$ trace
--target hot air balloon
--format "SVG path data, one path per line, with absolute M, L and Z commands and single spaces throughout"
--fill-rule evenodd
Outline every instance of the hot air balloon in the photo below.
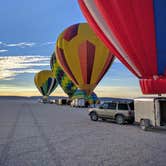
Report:
M 44 97 L 42 98 L 47 100 L 48 96 L 54 91 L 58 84 L 55 77 L 54 76 L 52 72 L 53 71 L 48 70 L 45 70 L 41 71 L 37 73 L 36 74 L 34 78 L 34 80 L 35 84 L 39 91 L 43 96 Z
M 96 93 L 92 92 L 94 93 L 91 93 L 88 97 L 87 95 L 87 100 L 90 105 L 95 104 L 99 104 L 100 102 L 99 98 L 97 97 Z
M 87 94 L 88 95 L 92 93 L 94 89 L 102 78 L 111 65 L 114 59 L 114 57 L 112 53 L 107 49 L 103 43 L 95 34 L 92 30 L 87 23 L 81 23 L 73 25 L 72 25 L 62 32 L 58 38 L 56 45 L 56 56 L 59 63 L 63 69 L 66 73 L 68 75 L 78 88 L 86 92 Z
M 95 0 L 91 1 L 83 0 L 78 0 L 82 11 L 90 25 L 96 33 L 103 41 L 108 47 L 130 71 L 134 73 L 140 80 L 140 84 L 143 94 L 159 94 L 166 93 L 166 49 L 165 45 L 166 33 L 166 1 L 162 0 L 101 0 Z
M 56 59 L 55 52 L 54 52 L 51 57 L 50 62 L 51 69 L 59 84 L 65 93 L 70 97 L 72 97 L 75 92 L 77 89 L 77 88 L 74 84 L 64 72 L 58 63 Z
M 75 99 L 85 99 L 85 103 L 88 102 L 88 104 L 95 104 L 99 103 L 99 100 L 96 94 L 93 92 L 89 95 L 87 95 L 85 91 L 81 90 L 78 89 L 74 94 L 72 97 L 73 101 Z

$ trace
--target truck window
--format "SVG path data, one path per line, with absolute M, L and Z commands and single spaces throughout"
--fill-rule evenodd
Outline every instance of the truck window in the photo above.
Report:
M 108 103 L 104 103 L 103 105 L 102 103 L 102 108 L 107 109 L 108 107 Z
M 122 103 L 118 104 L 118 110 L 128 110 L 128 104 L 125 104 Z
M 116 103 L 109 103 L 108 108 L 108 109 L 112 109 L 115 110 L 116 108 Z
M 129 103 L 130 109 L 133 110 L 134 110 L 134 102 L 130 102 L 132 103 Z

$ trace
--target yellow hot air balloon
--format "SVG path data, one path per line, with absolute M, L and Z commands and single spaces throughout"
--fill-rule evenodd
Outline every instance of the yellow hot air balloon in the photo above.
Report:
M 39 91 L 43 96 L 44 99 L 47 99 L 50 94 L 54 91 L 58 84 L 56 78 L 55 78 L 53 73 L 51 72 L 53 71 L 48 70 L 45 70 L 41 71 L 37 73 L 36 74 L 34 78 L 34 80 L 35 84 Z
M 107 71 L 111 65 L 114 59 L 114 56 L 98 37 L 96 35 L 92 30 L 87 23 L 80 23 L 71 26 L 61 33 L 59 37 L 58 38 L 56 45 L 56 53 L 57 59 L 62 68 L 74 83 L 82 90 L 86 91 L 87 94 L 90 94 L 94 89 Z

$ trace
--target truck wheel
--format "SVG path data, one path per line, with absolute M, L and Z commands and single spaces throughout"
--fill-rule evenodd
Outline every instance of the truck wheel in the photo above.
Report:
M 134 119 L 130 119 L 132 120 L 128 120 L 128 124 L 133 124 L 134 123 Z
M 92 121 L 97 121 L 98 119 L 98 117 L 96 113 L 94 112 L 90 114 L 90 117 Z
M 104 118 L 100 118 L 103 120 L 101 121 L 106 121 L 106 119 Z
M 150 120 L 148 119 L 141 119 L 140 124 L 141 129 L 145 131 L 147 131 L 150 126 Z
M 117 115 L 116 118 L 116 123 L 122 125 L 120 124 L 124 124 L 124 120 L 125 122 L 124 117 L 123 115 Z

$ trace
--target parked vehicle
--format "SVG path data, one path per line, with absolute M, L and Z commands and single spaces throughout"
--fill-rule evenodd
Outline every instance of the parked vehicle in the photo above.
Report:
M 47 99 L 43 98 L 42 98 L 37 101 L 40 103 L 42 103 L 47 104 L 51 102 Z
M 71 106 L 74 107 L 85 107 L 85 99 L 80 98 L 78 99 L 79 98 L 75 99 L 71 102 Z
M 75 100 L 72 100 L 73 101 L 69 104 L 73 107 L 75 107 Z
M 150 127 L 166 127 L 166 97 L 145 97 L 143 98 L 138 98 L 134 99 L 135 115 L 135 121 L 138 123 L 140 123 L 140 127 L 144 130 L 146 130 Z
M 67 104 L 67 100 L 68 99 L 62 98 L 58 100 L 58 104 L 61 105 L 66 105 Z
M 117 101 L 114 101 L 110 102 L 105 102 L 97 108 L 92 108 L 87 111 L 89 111 L 89 115 L 92 121 L 97 121 L 100 117 L 103 120 L 112 119 L 116 121 L 116 123 L 120 124 L 124 124 L 125 122 L 126 121 L 131 124 L 134 122 L 134 102 Z

